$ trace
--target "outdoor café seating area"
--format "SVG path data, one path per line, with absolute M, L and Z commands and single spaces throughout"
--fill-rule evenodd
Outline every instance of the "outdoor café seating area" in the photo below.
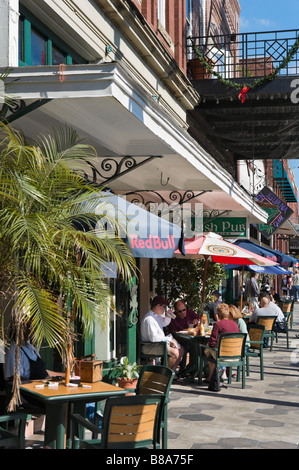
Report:
M 249 323 L 250 315 L 249 310 L 243 307 L 243 317 L 247 324 L 250 338 L 250 347 L 245 349 L 242 334 L 230 335 L 223 335 L 217 349 L 217 366 L 228 368 L 228 379 L 219 393 L 209 392 L 204 380 L 206 363 L 205 350 L 214 324 L 206 315 L 204 327 L 199 334 L 196 328 L 189 328 L 175 334 L 177 340 L 189 345 L 188 359 L 185 370 L 181 372 L 182 382 L 173 382 L 174 374 L 167 366 L 152 364 L 162 362 L 157 358 L 144 357 L 137 388 L 128 396 L 128 390 L 100 381 L 93 384 L 83 384 L 79 387 L 66 387 L 63 382 L 50 384 L 40 381 L 31 381 L 21 386 L 21 394 L 29 399 L 33 397 L 43 406 L 46 417 L 46 428 L 34 436 L 25 437 L 26 425 L 26 412 L 22 411 L 1 416 L 0 425 L 1 447 L 24 448 L 60 448 L 64 449 L 97 448 L 119 449 L 145 447 L 160 449 L 173 448 L 176 435 L 184 434 L 185 425 L 180 417 L 186 415 L 190 400 L 196 417 L 196 403 L 200 411 L 202 399 L 207 393 L 210 401 L 225 399 L 225 408 L 229 410 L 231 393 L 240 399 L 249 393 L 261 382 L 265 384 L 273 375 L 273 370 L 269 370 L 269 358 L 274 365 L 282 359 L 282 354 L 291 354 L 290 344 L 297 330 L 294 312 L 298 306 L 292 301 L 286 299 L 280 304 L 287 319 L 286 331 L 274 332 L 275 321 L 253 324 Z M 97 412 L 92 419 L 86 417 L 85 407 L 91 400 L 103 404 L 101 418 Z M 140 430 L 139 423 L 144 421 L 144 412 L 151 417 L 151 424 L 139 434 L 139 431 L 132 439 L 132 432 L 127 432 L 128 423 Z M 180 412 L 176 418 L 174 413 L 178 401 L 186 403 L 185 413 Z M 286 382 L 288 373 L 292 376 L 292 370 L 285 369 L 284 373 Z M 115 422 L 114 414 L 121 415 L 121 422 Z M 237 344 L 232 347 L 232 343 L 224 344 L 225 340 L 231 341 L 237 340 Z M 137 418 L 135 425 L 129 417 L 133 415 Z M 173 425 L 176 420 L 176 432 L 173 431 Z M 115 423 L 111 432 L 111 420 Z M 194 427 L 194 420 L 189 417 Z M 125 439 L 126 434 L 131 438 Z

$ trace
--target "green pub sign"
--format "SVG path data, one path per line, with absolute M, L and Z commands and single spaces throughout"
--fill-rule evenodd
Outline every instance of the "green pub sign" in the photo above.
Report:
M 224 237 L 234 237 L 238 238 L 245 237 L 246 239 L 246 233 L 247 221 L 246 217 L 220 217 L 211 220 L 207 218 L 203 218 L 203 226 L 204 232 L 213 232 L 218 234 Z

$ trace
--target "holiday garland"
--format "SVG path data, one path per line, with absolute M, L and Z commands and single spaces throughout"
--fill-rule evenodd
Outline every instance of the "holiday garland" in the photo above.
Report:
M 242 90 L 238 98 L 242 98 L 242 102 L 244 102 L 244 96 L 247 92 L 265 84 L 275 79 L 281 70 L 286 67 L 293 58 L 297 52 L 299 48 L 299 36 L 295 42 L 281 62 L 273 71 L 272 73 L 261 78 L 255 80 L 251 83 L 246 83 L 240 84 L 227 79 L 224 79 L 221 74 L 213 70 L 213 68 L 209 62 L 204 57 L 200 52 L 198 48 L 193 41 L 191 37 L 187 38 L 191 41 L 192 47 L 198 57 L 200 62 L 208 71 L 210 73 L 217 77 L 223 85 L 228 86 L 237 90 Z

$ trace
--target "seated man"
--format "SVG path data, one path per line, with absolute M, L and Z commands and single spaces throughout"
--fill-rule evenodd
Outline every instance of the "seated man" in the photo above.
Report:
M 262 295 L 269 299 L 269 308 L 271 308 L 275 313 L 276 314 L 277 312 L 277 317 L 274 329 L 276 330 L 274 331 L 284 330 L 285 326 L 285 317 L 281 309 L 276 303 L 272 301 L 271 296 L 268 294 L 264 295 Z
M 252 322 L 256 323 L 258 319 L 258 317 L 263 316 L 273 316 L 273 315 L 277 317 L 277 322 L 284 322 L 285 318 L 281 310 L 275 303 L 270 300 L 270 296 L 266 294 L 262 294 L 260 300 L 260 307 L 255 309 L 249 321 Z
M 208 344 L 209 348 L 216 348 L 218 341 L 218 336 L 222 333 L 241 333 L 235 321 L 229 319 L 230 314 L 228 304 L 222 303 L 217 306 L 216 311 L 216 317 L 217 319 L 213 326 L 212 332 Z M 208 361 L 209 367 L 209 375 L 207 381 L 209 382 L 212 376 L 215 367 L 216 355 L 217 355 L 216 351 L 206 349 L 205 352 Z M 227 378 L 224 372 L 224 377 L 222 376 L 223 379 Z
M 191 309 L 187 309 L 183 301 L 179 300 L 174 303 L 174 311 L 176 318 L 171 320 L 169 327 L 169 331 L 177 332 L 189 328 L 189 325 L 193 325 L 200 320 L 199 316 L 195 311 Z
M 141 340 L 147 342 L 157 342 L 164 341 L 168 343 L 168 367 L 172 369 L 175 372 L 184 355 L 184 348 L 170 335 L 165 336 L 163 328 L 169 325 L 171 319 L 168 311 L 164 317 L 165 308 L 168 304 L 167 300 L 160 296 L 156 296 L 151 303 L 151 308 L 144 317 L 141 323 Z M 147 350 L 147 353 L 157 354 L 159 345 L 153 345 L 151 350 Z

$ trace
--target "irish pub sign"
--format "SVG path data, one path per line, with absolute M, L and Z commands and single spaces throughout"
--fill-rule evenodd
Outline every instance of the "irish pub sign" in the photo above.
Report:
M 246 231 L 247 221 L 246 217 L 219 217 L 211 220 L 207 218 L 203 218 L 203 226 L 204 232 L 213 232 L 218 234 L 223 237 L 242 238 L 246 237 Z

